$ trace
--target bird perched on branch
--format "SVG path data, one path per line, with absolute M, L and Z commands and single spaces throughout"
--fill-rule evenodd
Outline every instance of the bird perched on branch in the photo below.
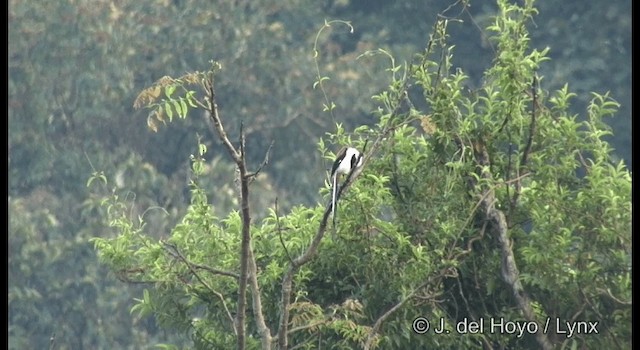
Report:
M 352 147 L 343 147 L 337 154 L 331 170 L 332 194 L 332 214 L 335 227 L 335 215 L 336 209 L 338 177 L 341 175 L 348 175 L 357 167 L 362 166 L 362 154 L 356 149 Z

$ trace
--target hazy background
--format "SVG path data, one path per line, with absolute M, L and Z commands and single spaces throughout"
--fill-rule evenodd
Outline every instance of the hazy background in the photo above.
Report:
M 139 296 L 139 287 L 125 285 L 99 265 L 89 238 L 114 234 L 101 220 L 100 194 L 85 185 L 93 171 L 104 171 L 111 187 L 126 194 L 137 215 L 152 206 L 164 206 L 169 214 L 147 213 L 148 217 L 159 216 L 150 230 L 160 235 L 185 212 L 189 155 L 196 152 L 197 132 L 209 146 L 207 184 L 219 215 L 233 209 L 230 180 L 234 169 L 211 133 L 204 116 L 196 112 L 153 133 L 146 126 L 147 112 L 131 108 L 139 91 L 165 75 L 178 76 L 193 70 L 207 70 L 211 58 L 223 63 L 217 86 L 221 114 L 231 135 L 236 135 L 241 120 L 246 125 L 250 160 L 258 165 L 270 141 L 276 140 L 270 163 L 254 189 L 257 212 L 271 206 L 276 196 L 283 208 L 317 203 L 329 164 L 316 153 L 318 139 L 335 129 L 335 122 L 343 123 L 347 130 L 373 120 L 371 95 L 386 87 L 388 60 L 383 56 L 359 57 L 365 51 L 384 47 L 400 64 L 425 47 L 437 14 L 445 10 L 452 1 L 276 0 L 261 1 L 143 0 L 138 1 L 68 0 L 48 2 L 18 0 L 9 2 L 9 155 L 9 238 L 8 266 L 9 274 L 9 349 L 47 348 L 54 333 L 57 347 L 77 349 L 136 348 L 162 341 L 180 342 L 181 335 L 157 329 L 151 319 L 138 320 L 128 313 L 134 297 Z M 577 1 L 546 0 L 536 3 L 540 13 L 529 28 L 534 48 L 550 47 L 549 58 L 540 71 L 542 89 L 555 90 L 567 83 L 577 95 L 572 104 L 573 113 L 583 115 L 591 92 L 609 92 L 621 105 L 617 117 L 607 120 L 615 135 L 609 138 L 617 156 L 631 169 L 631 0 Z M 467 14 L 457 5 L 444 14 L 465 20 L 449 22 L 455 64 L 470 75 L 469 89 L 479 86 L 484 69 L 490 66 L 494 51 L 482 32 L 495 12 L 495 4 L 473 0 Z M 337 106 L 333 116 L 322 112 L 323 94 L 311 87 L 316 79 L 313 43 L 326 18 L 349 20 L 356 31 L 337 23 L 321 34 L 318 41 L 320 72 L 331 78 L 326 84 L 326 93 Z

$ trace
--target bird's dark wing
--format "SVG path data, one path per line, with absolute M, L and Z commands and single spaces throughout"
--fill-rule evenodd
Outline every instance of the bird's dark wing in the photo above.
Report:
M 340 164 L 344 158 L 346 154 L 347 147 L 342 147 L 338 153 L 337 152 L 336 158 L 332 166 L 331 172 L 331 176 L 333 176 L 336 172 Z
M 351 157 L 350 161 L 351 165 L 350 164 L 350 169 L 354 169 L 358 160 L 358 155 L 354 154 Z

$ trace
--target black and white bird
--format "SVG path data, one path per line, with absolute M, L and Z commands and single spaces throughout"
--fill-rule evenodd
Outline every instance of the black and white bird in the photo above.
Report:
M 337 154 L 331 170 L 332 194 L 332 215 L 335 223 L 336 202 L 338 179 L 339 175 L 347 175 L 351 173 L 353 169 L 362 165 L 362 155 L 358 150 L 352 147 L 343 147 Z

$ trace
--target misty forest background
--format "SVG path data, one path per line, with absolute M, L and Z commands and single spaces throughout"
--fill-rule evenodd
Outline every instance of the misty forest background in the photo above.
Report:
M 424 49 L 439 14 L 453 4 L 447 13 L 461 20 L 449 23 L 449 42 L 453 44 L 453 66 L 467 73 L 466 89 L 473 90 L 482 85 L 484 72 L 496 55 L 485 30 L 498 8 L 492 1 L 471 1 L 466 12 L 454 1 L 304 0 L 233 1 L 175 0 L 106 1 L 70 0 L 47 2 L 20 0 L 9 2 L 8 267 L 9 349 L 42 349 L 52 346 L 62 349 L 146 348 L 159 343 L 190 344 L 187 332 L 159 327 L 153 317 L 142 317 L 129 311 L 148 286 L 124 283 L 98 260 L 91 237 L 112 238 L 115 234 L 97 205 L 100 199 L 86 183 L 92 175 L 103 171 L 110 191 L 117 191 L 131 207 L 131 216 L 144 215 L 159 238 L 180 220 L 189 204 L 190 155 L 197 154 L 199 139 L 208 147 L 206 170 L 199 180 L 219 216 L 238 209 L 233 181 L 234 165 L 208 124 L 208 115 L 196 110 L 187 119 L 159 126 L 156 133 L 147 126 L 148 111 L 132 108 L 137 94 L 165 75 L 177 77 L 191 71 L 206 70 L 214 59 L 224 67 L 216 77 L 217 101 L 229 135 L 238 135 L 241 120 L 247 137 L 248 163 L 260 165 L 271 142 L 275 140 L 269 162 L 251 188 L 254 220 L 265 217 L 277 198 L 280 213 L 286 213 L 296 206 L 313 206 L 326 200 L 321 194 L 331 163 L 318 152 L 318 142 L 340 123 L 347 133 L 359 126 L 375 124 L 373 96 L 389 86 L 388 57 L 360 55 L 370 50 L 385 49 L 400 65 Z M 535 4 L 539 12 L 529 27 L 532 48 L 550 49 L 538 72 L 542 89 L 554 91 L 567 85 L 577 96 L 571 100 L 570 113 L 583 117 L 593 92 L 608 93 L 621 105 L 613 118 L 604 119 L 614 134 L 605 138 L 613 146 L 612 164 L 622 160 L 631 172 L 631 0 L 595 1 L 540 0 Z M 337 22 L 317 36 L 326 19 L 349 20 L 355 31 Z M 312 86 L 317 79 L 316 61 L 320 75 L 329 77 L 323 91 Z M 324 92 L 336 106 L 332 113 L 323 112 Z M 313 53 L 314 42 L 318 45 L 317 62 Z M 334 153 L 340 145 L 329 145 Z

